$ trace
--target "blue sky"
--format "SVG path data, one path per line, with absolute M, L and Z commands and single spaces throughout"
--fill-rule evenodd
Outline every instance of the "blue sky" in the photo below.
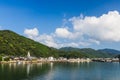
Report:
M 61 47 L 70 46 L 83 48 L 84 47 L 88 47 L 96 49 L 107 48 L 119 49 L 120 45 L 119 30 L 118 32 L 116 31 L 120 29 L 119 26 L 119 20 L 120 4 L 120 0 L 70 0 L 0 0 L 0 29 L 8 29 L 27 37 L 28 37 L 46 45 L 59 48 Z M 111 25 L 111 22 L 115 22 L 116 24 Z M 110 16 L 114 16 L 114 17 L 109 19 Z M 93 23 L 92 20 L 95 22 L 97 23 Z M 109 24 L 110 22 L 110 26 L 108 29 Z M 103 21 L 106 19 L 108 21 Z M 84 28 L 80 27 L 83 26 Z

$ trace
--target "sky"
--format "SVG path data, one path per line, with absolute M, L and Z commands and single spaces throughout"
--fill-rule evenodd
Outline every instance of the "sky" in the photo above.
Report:
M 120 50 L 120 0 L 0 0 L 0 30 L 7 30 L 5 29 L 11 30 L 19 34 L 39 42 L 48 46 L 51 47 L 59 48 L 64 47 L 69 47 L 86 48 L 90 48 L 99 49 L 108 48 Z

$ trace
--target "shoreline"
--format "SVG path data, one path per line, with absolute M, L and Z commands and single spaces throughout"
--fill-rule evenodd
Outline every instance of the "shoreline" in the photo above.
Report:
M 73 60 L 69 59 L 71 60 L 55 60 L 51 61 L 47 60 L 39 60 L 33 61 L 35 60 L 31 61 L 33 60 L 29 61 L 0 61 L 0 63 L 19 63 L 17 64 L 22 63 L 44 63 L 57 62 L 68 62 L 72 63 L 77 62 L 93 62 L 90 60 L 75 60 L 71 59 Z
M 19 63 L 17 64 L 24 63 L 22 64 L 27 63 L 43 63 L 56 62 L 67 62 L 74 63 L 79 62 L 77 63 L 81 62 L 79 63 L 88 62 L 120 62 L 118 58 L 91 58 L 93 59 L 87 58 L 86 59 L 82 58 L 81 59 L 79 58 L 75 59 L 62 59 L 64 60 L 60 59 L 62 60 L 58 59 L 52 60 L 46 59 L 48 60 L 44 59 L 30 60 L 16 60 L 4 61 L 0 61 L 0 64 L 5 63 Z

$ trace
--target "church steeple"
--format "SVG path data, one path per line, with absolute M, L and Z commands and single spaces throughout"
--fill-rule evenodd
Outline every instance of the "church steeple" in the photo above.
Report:
M 30 52 L 28 50 L 27 58 L 30 58 Z

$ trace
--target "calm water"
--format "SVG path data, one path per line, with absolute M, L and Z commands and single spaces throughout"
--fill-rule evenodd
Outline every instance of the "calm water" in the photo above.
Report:
M 42 64 L 44 63 L 32 64 L 14 64 L 16 63 L 8 64 L 0 64 L 0 80 L 120 80 L 120 64 L 118 63 L 102 63 L 93 62 L 89 63 L 50 63 Z

